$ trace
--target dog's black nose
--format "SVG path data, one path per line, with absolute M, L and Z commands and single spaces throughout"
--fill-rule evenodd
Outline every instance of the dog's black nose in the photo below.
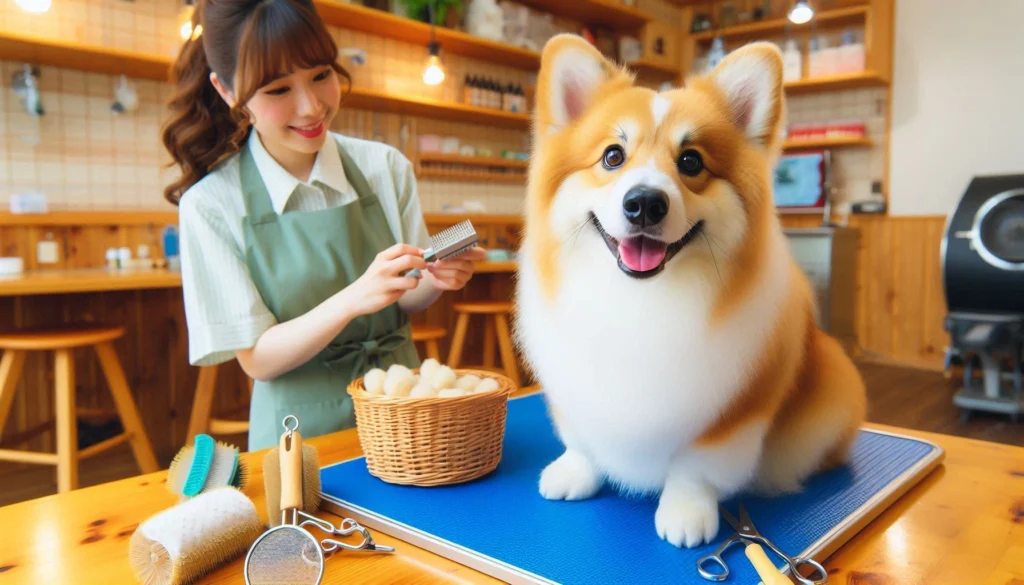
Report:
M 669 202 L 667 196 L 663 191 L 646 187 L 634 187 L 628 191 L 623 200 L 623 213 L 630 223 L 641 227 L 655 225 L 662 221 L 668 212 Z

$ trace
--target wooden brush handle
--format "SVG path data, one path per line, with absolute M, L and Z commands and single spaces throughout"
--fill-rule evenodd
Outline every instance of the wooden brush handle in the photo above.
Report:
M 301 435 L 296 431 L 292 431 L 290 441 L 288 432 L 281 435 L 279 448 L 281 475 L 281 490 L 280 509 L 284 511 L 302 508 L 303 504 L 303 452 Z

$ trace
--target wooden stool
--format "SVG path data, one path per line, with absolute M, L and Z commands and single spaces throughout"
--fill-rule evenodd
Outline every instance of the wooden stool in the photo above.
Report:
M 414 342 L 420 342 L 424 343 L 427 357 L 432 358 L 440 362 L 441 360 L 439 348 L 437 340 L 444 338 L 447 334 L 447 329 L 438 326 L 414 324 L 412 327 L 412 338 Z
M 223 434 L 230 435 L 247 433 L 249 429 L 249 420 L 231 420 L 212 417 L 212 405 L 217 376 L 221 364 L 200 367 L 190 416 L 187 440 L 187 444 L 193 444 L 196 434 Z M 253 380 L 245 375 L 242 379 L 251 395 Z
M 496 338 L 499 346 L 504 373 L 518 386 L 520 382 L 517 359 L 514 353 L 506 315 L 512 311 L 514 305 L 510 302 L 498 301 L 456 302 L 453 307 L 458 316 L 456 327 L 447 364 L 454 369 L 459 365 L 471 315 L 480 314 L 490 317 L 485 321 L 483 356 L 484 360 L 483 369 L 494 370 L 494 344 Z
M 0 333 L 0 349 L 4 352 L 0 364 L 0 434 L 12 403 L 15 390 L 27 353 L 33 351 L 53 351 L 55 355 L 56 454 L 6 449 L 0 450 L 0 459 L 26 463 L 57 465 L 58 492 L 66 492 L 78 488 L 78 461 L 87 458 L 129 441 L 136 460 L 143 473 L 151 473 L 160 469 L 145 431 L 112 342 L 125 334 L 123 327 L 110 328 L 86 328 Z M 78 451 L 73 349 L 90 346 L 95 349 L 125 432 L 82 450 Z

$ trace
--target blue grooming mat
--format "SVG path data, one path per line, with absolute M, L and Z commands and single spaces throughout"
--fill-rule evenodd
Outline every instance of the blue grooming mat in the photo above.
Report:
M 723 518 L 716 542 L 693 549 L 678 548 L 658 538 L 654 523 L 657 498 L 627 498 L 606 487 L 592 499 L 571 502 L 546 500 L 539 495 L 538 482 L 542 469 L 564 451 L 554 432 L 540 394 L 510 400 L 502 461 L 494 472 L 473 482 L 453 486 L 425 487 L 390 485 L 369 474 L 363 457 L 322 468 L 321 475 L 325 509 L 357 520 L 368 527 L 400 539 L 510 583 L 619 584 L 710 583 L 697 574 L 696 563 L 735 531 Z M 940 447 L 921 440 L 862 429 L 855 444 L 851 464 L 813 477 L 799 494 L 774 498 L 739 497 L 724 504 L 736 515 L 737 502 L 742 500 L 758 530 L 790 556 L 811 555 L 821 562 L 938 464 L 944 455 Z M 734 546 L 723 557 L 731 572 L 726 583 L 757 583 L 759 579 L 740 546 Z M 766 552 L 785 571 L 782 560 Z

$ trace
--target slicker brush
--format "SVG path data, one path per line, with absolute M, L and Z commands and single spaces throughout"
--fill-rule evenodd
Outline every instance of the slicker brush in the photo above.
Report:
M 265 529 L 260 520 L 254 503 L 240 491 L 231 487 L 221 487 L 199 494 L 148 518 L 138 526 L 129 541 L 129 563 L 137 581 L 144 585 L 189 585 L 224 564 L 232 561 L 245 553 Z
M 216 440 L 205 434 L 197 434 L 192 445 L 183 447 L 175 456 L 168 470 L 167 489 L 178 496 L 180 501 L 217 488 L 228 486 L 244 489 L 248 480 L 248 472 L 240 457 L 239 448 Z
M 302 446 L 302 511 L 312 514 L 318 510 L 321 503 L 321 480 L 318 453 L 315 447 L 303 441 Z M 280 508 L 281 492 L 281 476 L 279 447 L 273 447 L 266 453 L 263 464 L 263 473 L 268 519 L 271 528 L 281 523 L 281 512 Z M 285 421 L 285 427 L 286 431 L 290 429 L 287 424 L 288 418 L 298 420 L 291 414 Z M 296 421 L 295 427 L 299 426 Z

